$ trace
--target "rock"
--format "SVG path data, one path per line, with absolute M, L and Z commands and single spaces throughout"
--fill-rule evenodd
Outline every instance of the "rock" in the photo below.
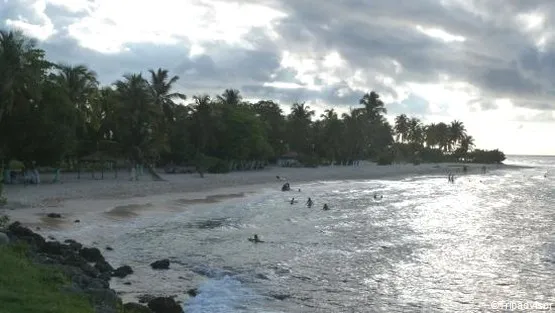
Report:
M 76 241 L 71 239 L 68 239 L 63 242 L 69 245 L 71 249 L 79 251 L 82 247 L 82 244 L 77 242 Z
M 187 290 L 187 294 L 192 297 L 194 297 L 198 295 L 198 290 L 197 288 L 194 288 Z
M 87 261 L 92 262 L 104 261 L 104 258 L 98 248 L 83 248 L 79 251 L 79 255 L 86 259 Z
M 10 243 L 10 239 L 9 238 L 4 232 L 0 232 L 0 246 L 3 245 L 9 244 Z
M 154 269 L 169 269 L 170 262 L 169 259 L 164 259 L 157 261 L 150 264 L 150 266 Z
M 127 285 L 131 285 L 131 282 L 125 282 L 122 284 Z
M 141 303 L 147 303 L 156 298 L 157 297 L 148 294 L 144 294 L 137 297 L 140 304 Z
M 73 222 L 75 223 L 80 223 L 80 220 L 78 219 Z
M 112 272 L 112 276 L 115 277 L 123 278 L 133 273 L 133 271 L 131 267 L 127 265 L 125 265 L 118 268 Z
M 110 273 L 115 270 L 114 269 L 107 261 L 103 260 L 96 262 L 95 266 L 94 267 L 101 273 Z
M 107 247 L 105 249 L 109 251 L 113 251 L 113 248 L 109 246 L 105 246 Z
M 50 235 L 49 237 L 48 235 L 48 239 L 51 240 L 55 241 L 56 239 L 56 238 Z
M 147 307 L 137 303 L 127 303 L 123 305 L 124 312 L 127 313 L 152 313 L 152 310 L 151 310 Z
M 31 230 L 25 227 L 21 226 L 20 222 L 13 222 L 8 228 L 8 234 L 7 232 L 8 237 L 16 239 L 16 241 L 22 241 L 27 243 L 33 248 L 39 248 L 43 247 L 46 241 L 43 237 L 35 233 Z
M 44 245 L 40 250 L 42 252 L 49 254 L 62 255 L 64 247 L 65 246 L 56 241 L 49 241 L 51 242 L 46 242 Z M 68 248 L 69 248 L 69 246 L 65 247 Z
M 47 217 L 52 218 L 62 218 L 61 214 L 57 213 L 49 213 L 48 212 Z
M 167 297 L 157 297 L 148 302 L 148 307 L 155 313 L 184 313 L 182 308 L 173 298 Z

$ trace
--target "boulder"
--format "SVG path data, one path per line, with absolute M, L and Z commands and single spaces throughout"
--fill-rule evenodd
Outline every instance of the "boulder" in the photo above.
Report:
M 49 213 L 48 212 L 47 217 L 52 218 L 62 218 L 61 214 L 57 213 Z
M 154 269 L 169 269 L 170 262 L 169 259 L 164 259 L 151 263 L 150 266 Z
M 25 242 L 31 246 L 31 248 L 41 248 L 46 242 L 44 238 L 38 234 L 34 233 L 34 232 L 27 228 L 22 226 L 20 222 L 13 222 L 8 228 L 8 237 L 12 238 L 12 237 L 19 241 Z
M 115 277 L 123 278 L 133 273 L 133 271 L 131 267 L 127 265 L 125 265 L 118 268 L 112 272 L 112 276 Z
M 71 249 L 79 251 L 82 247 L 82 244 L 77 242 L 76 241 L 71 239 L 68 239 L 63 242 L 67 244 L 68 244 Z
M 155 313 L 184 313 L 182 308 L 173 298 L 167 297 L 157 297 L 148 302 L 148 307 Z
M 114 271 L 114 269 L 107 261 L 103 260 L 97 262 L 96 263 L 94 267 L 101 273 L 110 273 Z
M 95 262 L 104 261 L 104 258 L 98 248 L 85 248 L 87 247 L 83 248 L 79 251 L 79 255 L 81 256 L 89 262 Z
M 147 307 L 137 303 L 127 303 L 123 305 L 124 312 L 127 313 L 152 313 L 152 310 L 151 310 Z

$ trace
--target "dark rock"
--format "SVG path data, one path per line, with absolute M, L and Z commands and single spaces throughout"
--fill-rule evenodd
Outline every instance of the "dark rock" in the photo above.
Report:
M 192 297 L 194 297 L 198 295 L 198 290 L 197 288 L 194 288 L 187 290 L 187 294 Z
M 127 265 L 125 265 L 118 268 L 112 272 L 112 276 L 115 277 L 123 278 L 133 273 L 133 271 L 131 267 Z
M 152 313 L 152 310 L 151 310 L 147 307 L 137 303 L 127 303 L 123 305 L 124 311 L 126 313 Z
M 97 262 L 96 263 L 94 267 L 101 273 L 110 273 L 115 270 L 114 269 L 107 261 L 103 260 Z
M 49 237 L 48 235 L 48 239 L 51 240 L 56 240 L 56 238 L 50 235 Z
M 151 263 L 150 266 L 154 269 L 169 269 L 170 262 L 169 259 L 164 259 Z
M 92 262 L 104 261 L 104 258 L 98 248 L 83 248 L 79 251 L 79 255 L 80 255 L 87 260 L 87 261 Z
M 80 223 L 80 220 L 78 219 L 73 222 L 75 223 Z
M 147 303 L 156 298 L 157 297 L 148 294 L 144 294 L 137 297 L 140 304 L 141 303 Z
M 74 240 L 70 239 L 68 239 L 63 242 L 69 245 L 71 249 L 76 250 L 80 250 L 82 248 L 82 244 L 79 243 Z
M 271 296 L 276 299 L 280 300 L 284 300 L 291 297 L 291 295 L 285 294 L 272 294 Z
M 50 242 L 46 242 L 42 248 L 41 247 L 40 251 L 48 254 L 62 255 L 62 253 L 64 246 L 60 243 L 56 241 L 52 241 Z
M 47 217 L 52 218 L 62 218 L 61 214 L 57 213 L 49 213 L 48 212 Z
M 155 313 L 184 313 L 181 306 L 172 298 L 170 297 L 157 297 L 148 302 L 148 307 Z
M 131 285 L 131 282 L 125 282 L 122 284 L 127 285 Z
M 21 226 L 20 222 L 14 222 L 8 227 L 8 231 L 7 236 L 16 240 L 13 241 L 21 241 L 25 242 L 31 246 L 31 248 L 42 248 L 46 242 L 43 237 L 35 233 L 31 230 L 25 227 Z
M 109 251 L 113 251 L 113 248 L 109 246 L 105 246 L 107 247 L 105 249 Z

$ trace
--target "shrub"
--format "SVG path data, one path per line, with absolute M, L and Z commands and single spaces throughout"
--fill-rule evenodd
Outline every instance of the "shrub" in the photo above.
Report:
M 3 216 L 0 216 L 0 228 L 4 228 L 8 226 L 9 221 L 9 217 L 5 215 L 1 215 Z
M 505 154 L 497 149 L 493 150 L 482 150 L 478 149 L 469 153 L 469 158 L 472 162 L 477 163 L 484 163 L 488 164 L 495 163 L 499 164 L 506 159 Z

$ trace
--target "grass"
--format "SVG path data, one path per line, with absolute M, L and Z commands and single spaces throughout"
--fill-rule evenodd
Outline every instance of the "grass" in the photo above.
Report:
M 0 246 L 0 313 L 95 313 L 86 297 L 61 291 L 62 286 L 69 284 L 69 280 L 60 272 L 50 267 L 32 264 L 25 254 L 26 249 L 25 246 L 12 245 L 8 246 Z

